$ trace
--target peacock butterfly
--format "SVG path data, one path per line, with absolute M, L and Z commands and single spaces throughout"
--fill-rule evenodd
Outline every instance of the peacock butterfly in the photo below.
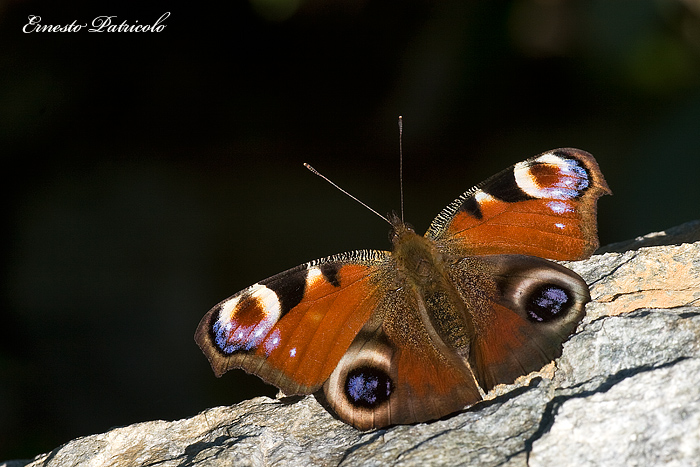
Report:
M 287 395 L 321 392 L 331 409 L 345 422 L 362 430 L 436 419 L 479 402 L 484 394 L 500 383 L 511 383 L 518 377 L 537 370 L 561 355 L 562 345 L 580 323 L 591 295 L 583 278 L 553 260 L 587 259 L 597 247 L 596 202 L 601 195 L 611 193 L 593 156 L 577 149 L 556 149 L 520 162 L 462 194 L 438 214 L 423 237 L 416 234 L 411 226 L 395 215 L 390 215 L 392 251 L 357 250 L 311 261 L 256 283 L 215 306 L 201 320 L 194 337 L 218 377 L 232 368 L 241 368 L 280 388 Z

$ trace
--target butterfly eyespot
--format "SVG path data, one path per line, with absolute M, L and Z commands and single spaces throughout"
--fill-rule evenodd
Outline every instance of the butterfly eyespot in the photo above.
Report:
M 590 186 L 590 176 L 586 169 L 579 160 L 570 158 L 564 152 L 550 152 L 542 155 L 534 161 L 526 161 L 516 164 L 514 169 L 515 181 L 519 189 L 529 197 L 542 199 L 569 200 L 580 197 Z M 550 205 L 555 212 L 562 213 L 560 206 Z
M 567 314 L 571 308 L 572 298 L 569 292 L 560 286 L 553 284 L 543 284 L 533 290 L 527 299 L 526 306 L 527 315 L 530 320 L 536 322 L 549 322 L 560 318 Z
M 392 380 L 385 371 L 372 367 L 367 366 L 356 368 L 347 373 L 344 385 L 344 389 L 347 400 L 354 406 L 369 409 L 374 408 L 388 401 L 394 389 Z
M 214 315 L 214 319 L 211 325 L 211 335 L 216 348 L 224 354 L 229 355 L 237 351 L 248 351 L 256 349 L 264 340 L 280 316 L 280 304 L 276 294 L 264 285 L 255 285 L 246 293 L 227 301 L 220 305 L 218 313 Z M 271 347 L 266 346 L 266 350 Z

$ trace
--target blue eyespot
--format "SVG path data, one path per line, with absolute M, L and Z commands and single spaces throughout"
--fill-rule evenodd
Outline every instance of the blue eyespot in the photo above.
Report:
M 526 304 L 527 315 L 530 320 L 538 322 L 548 322 L 558 318 L 566 314 L 570 309 L 572 299 L 569 293 L 559 286 L 552 284 L 545 284 L 534 289 L 528 298 Z
M 372 367 L 357 367 L 348 373 L 344 387 L 346 396 L 349 402 L 357 407 L 372 408 L 377 407 L 388 400 L 393 390 L 393 385 L 389 376 L 382 370 Z

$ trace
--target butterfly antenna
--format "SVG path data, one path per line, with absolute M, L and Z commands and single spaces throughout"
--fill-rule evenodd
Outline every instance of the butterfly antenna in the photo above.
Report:
M 317 170 L 307 163 L 303 163 L 304 167 L 305 167 L 314 174 L 320 177 L 329 183 L 337 189 L 366 208 L 372 212 L 391 225 L 391 222 L 384 216 L 354 196 L 344 189 L 339 186 L 327 177 L 319 172 Z
M 399 116 L 398 120 L 399 132 L 399 139 L 400 161 L 400 200 L 401 216 L 401 220 L 404 221 L 404 201 L 403 178 L 403 167 L 402 144 L 402 132 L 403 128 L 402 121 L 402 116 Z

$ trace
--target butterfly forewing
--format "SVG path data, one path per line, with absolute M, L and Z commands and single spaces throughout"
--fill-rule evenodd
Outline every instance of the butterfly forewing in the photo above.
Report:
M 381 285 L 378 281 L 378 272 L 388 253 L 376 251 L 357 251 L 315 261 L 284 272 L 251 286 L 217 305 L 203 317 L 194 338 L 208 358 L 217 376 L 233 368 L 241 368 L 278 387 L 287 394 L 308 394 L 318 389 L 328 377 L 359 331 L 369 318 L 381 295 Z
M 466 192 L 447 207 L 434 219 L 426 235 L 452 251 L 467 255 L 504 254 L 525 254 L 559 260 L 573 260 L 588 257 L 598 246 L 596 223 L 596 199 L 610 191 L 594 158 L 586 152 L 574 149 L 558 149 L 544 153 L 512 166 Z

